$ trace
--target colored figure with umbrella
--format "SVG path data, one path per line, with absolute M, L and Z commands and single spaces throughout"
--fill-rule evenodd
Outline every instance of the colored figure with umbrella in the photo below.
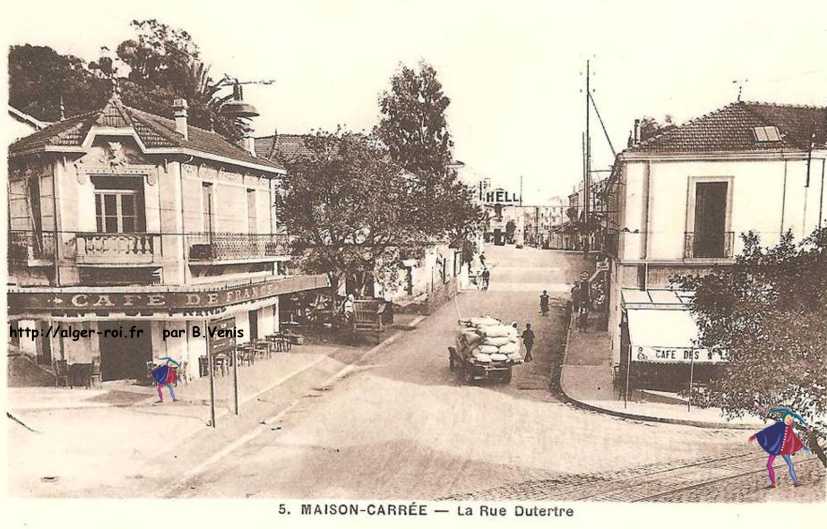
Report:
M 163 398 L 162 387 L 167 386 L 172 401 L 177 401 L 172 385 L 177 381 L 177 369 L 180 368 L 180 364 L 172 358 L 166 357 L 162 357 L 160 359 L 166 363 L 156 366 L 152 371 L 153 380 L 155 381 L 159 398 L 158 403 L 163 403 Z
M 769 414 L 783 417 L 772 425 L 749 437 L 749 442 L 756 440 L 761 448 L 765 450 L 769 456 L 767 462 L 768 475 L 770 483 L 767 488 L 776 488 L 776 478 L 773 464 L 777 456 L 781 455 L 787 466 L 790 477 L 795 487 L 800 486 L 791 457 L 800 450 L 807 450 L 793 429 L 793 424 L 796 420 L 805 425 L 804 419 L 792 410 L 785 407 L 769 409 Z

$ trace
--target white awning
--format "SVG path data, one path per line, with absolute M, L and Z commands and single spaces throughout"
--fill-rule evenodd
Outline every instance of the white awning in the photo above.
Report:
M 726 355 L 721 351 L 696 348 L 695 341 L 698 337 L 697 325 L 690 310 L 661 309 L 626 309 L 631 349 L 631 360 L 638 362 L 673 363 L 713 363 L 726 362 Z
M 638 346 L 682 348 L 692 348 L 694 339 L 698 336 L 697 327 L 690 311 L 686 310 L 632 309 L 627 309 L 630 342 L 633 347 Z

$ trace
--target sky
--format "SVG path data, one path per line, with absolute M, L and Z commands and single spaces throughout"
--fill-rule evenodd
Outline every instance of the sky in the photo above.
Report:
M 827 2 L 705 1 L 592 1 L 564 2 L 513 0 L 507 2 L 385 1 L 282 1 L 254 2 L 170 1 L 110 2 L 19 2 L 5 17 L 2 34 L 9 44 L 41 44 L 88 59 L 96 58 L 101 45 L 113 47 L 133 34 L 128 22 L 133 19 L 155 18 L 191 32 L 216 78 L 226 72 L 242 80 L 276 79 L 275 85 L 245 87 L 245 98 L 259 109 L 256 134 L 297 133 L 344 124 L 355 130 L 371 128 L 379 120 L 377 98 L 400 63 L 414 65 L 422 59 L 433 64 L 451 101 L 447 119 L 455 141 L 455 157 L 466 163 L 468 171 L 517 192 L 524 178 L 524 200 L 541 204 L 554 195 L 567 195 L 582 177 L 581 136 L 585 126 L 585 62 L 590 59 L 592 93 L 615 149 L 623 149 L 634 119 L 646 115 L 661 119 L 668 113 L 678 124 L 736 101 L 740 81 L 744 100 L 827 106 Z M 593 169 L 606 169 L 614 159 L 599 124 L 592 113 Z

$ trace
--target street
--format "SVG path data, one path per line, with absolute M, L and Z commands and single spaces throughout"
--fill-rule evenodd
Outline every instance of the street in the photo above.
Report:
M 169 496 L 210 497 L 329 498 L 410 498 L 489 497 L 493 494 L 474 495 L 474 491 L 490 491 L 501 499 L 527 499 L 550 496 L 553 491 L 567 486 L 645 474 L 654 467 L 661 470 L 699 460 L 751 453 L 758 471 L 764 467 L 759 453 L 747 446 L 742 432 L 630 421 L 577 410 L 557 400 L 549 390 L 549 368 L 557 359 L 565 332 L 564 312 L 558 304 L 545 319 L 538 314 L 538 295 L 545 287 L 557 299 L 586 264 L 583 254 L 489 246 L 486 252 L 492 270 L 490 291 L 466 291 L 429 317 L 334 384 L 308 392 L 278 418 L 277 426 L 257 435 L 170 492 Z M 488 314 L 508 322 L 517 321 L 522 329 L 528 320 L 536 329 L 535 362 L 516 368 L 511 385 L 488 384 L 461 385 L 448 369 L 447 346 L 452 343 L 458 310 L 464 316 Z

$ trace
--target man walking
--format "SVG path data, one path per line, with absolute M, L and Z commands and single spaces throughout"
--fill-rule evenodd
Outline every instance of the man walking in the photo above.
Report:
M 483 290 L 488 290 L 490 279 L 490 272 L 488 268 L 484 268 L 482 272 L 482 278 Z
M 544 290 L 540 296 L 540 311 L 543 316 L 546 316 L 549 310 L 549 296 L 546 290 Z
M 524 361 L 529 362 L 533 360 L 533 357 L 531 353 L 535 339 L 535 335 L 532 330 L 530 323 L 526 323 L 526 327 L 522 334 L 522 338 L 526 351 Z

